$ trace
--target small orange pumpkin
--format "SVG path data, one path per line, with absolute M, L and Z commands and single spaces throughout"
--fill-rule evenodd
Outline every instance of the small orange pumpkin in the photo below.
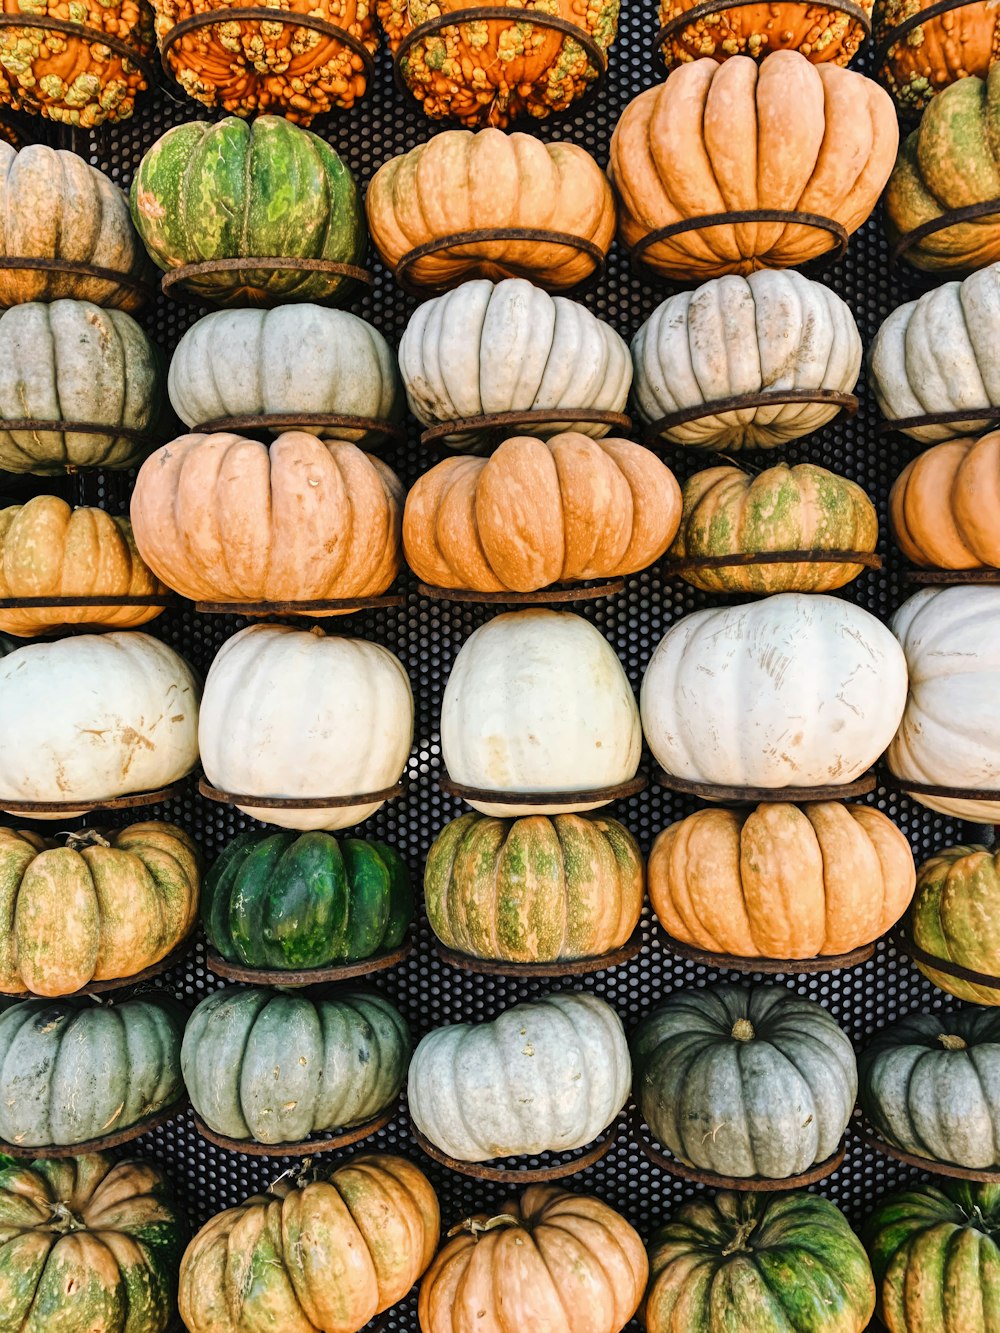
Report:
M 907 559 L 919 566 L 958 570 L 1000 566 L 1000 431 L 994 431 L 977 440 L 960 439 L 938 444 L 913 459 L 894 482 L 889 499 L 890 522 L 896 542 Z

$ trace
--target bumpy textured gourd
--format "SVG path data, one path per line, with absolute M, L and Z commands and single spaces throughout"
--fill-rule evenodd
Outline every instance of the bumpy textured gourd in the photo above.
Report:
M 703 15 L 677 27 L 660 46 L 667 69 L 708 55 L 720 62 L 738 54 L 758 58 L 776 50 L 795 50 L 816 64 L 828 62 L 847 66 L 865 39 L 865 28 L 855 15 L 822 3 L 807 7 L 795 2 L 761 3 L 747 0 L 721 12 Z M 683 15 L 698 8 L 704 0 L 659 0 L 659 17 L 661 25 L 678 22 Z M 870 17 L 874 0 L 860 0 L 858 7 Z
M 889 46 L 876 76 L 888 89 L 901 112 L 912 114 L 923 110 L 931 99 L 962 77 L 974 74 L 984 79 L 996 57 L 998 41 L 997 14 L 987 0 L 958 5 L 934 16 L 925 17 L 924 12 L 932 7 L 931 0 L 876 0 L 873 42 L 877 48 L 889 42 L 903 21 L 919 16 L 920 21 Z
M 944 847 L 921 865 L 907 927 L 915 945 L 932 956 L 998 979 L 995 987 L 953 976 L 918 960 L 915 965 L 935 986 L 960 999 L 982 1005 L 1000 1005 L 1000 943 L 993 922 L 994 904 L 1000 900 L 1000 854 L 979 845 Z

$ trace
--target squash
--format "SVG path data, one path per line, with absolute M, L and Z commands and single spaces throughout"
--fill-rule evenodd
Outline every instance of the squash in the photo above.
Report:
M 425 427 L 498 412 L 573 409 L 624 412 L 632 379 L 632 367 L 627 345 L 611 326 L 595 317 L 586 307 L 565 297 L 551 296 L 525 280 L 513 278 L 494 283 L 484 278 L 463 283 L 452 291 L 423 303 L 412 314 L 399 343 L 399 363 L 411 412 Z M 530 430 L 541 439 L 567 430 L 601 439 L 613 428 L 600 422 L 531 422 Z M 452 448 L 479 451 L 491 444 L 494 432 L 473 430 L 450 433 L 443 443 Z
M 622 947 L 637 927 L 642 909 L 645 872 L 638 843 L 625 827 L 613 819 L 585 819 L 577 815 L 536 816 L 507 821 L 470 813 L 444 826 L 427 855 L 424 878 L 426 914 L 433 932 L 447 947 L 474 957 L 522 963 L 542 963 L 598 956 Z
M 19 124 L 5 113 L 2 107 L 0 107 L 0 140 L 3 140 L 16 149 L 21 146 L 23 142 Z
M 180 339 L 170 364 L 168 390 L 175 413 L 192 430 L 219 418 L 272 414 L 316 413 L 363 416 L 397 424 L 403 417 L 403 400 L 394 352 L 375 328 L 353 314 L 304 303 L 266 311 L 239 309 L 215 312 L 196 322 Z M 342 425 L 314 425 L 303 428 L 320 438 L 375 445 L 385 439 L 382 431 L 353 429 Z M 285 427 L 271 427 L 272 434 L 280 434 Z
M 105 799 L 162 788 L 185 776 L 196 764 L 199 683 L 188 663 L 167 645 L 141 632 L 109 633 L 25 645 L 0 659 L 0 790 L 0 809 L 5 801 L 80 802 L 80 809 L 33 814 L 31 818 L 66 820 Z
M 792 270 L 762 270 L 743 278 L 735 274 L 711 280 L 692 291 L 678 293 L 660 304 L 638 331 L 631 344 L 636 402 L 641 418 L 650 424 L 675 411 L 706 406 L 735 396 L 807 390 L 850 392 L 857 382 L 862 362 L 862 342 L 850 308 L 832 291 Z M 678 445 L 717 449 L 773 448 L 812 433 L 833 419 L 841 409 L 834 403 L 778 403 L 717 413 L 661 430 L 660 437 Z
M 192 121 L 171 128 L 145 153 L 133 177 L 130 197 L 133 222 L 153 262 L 164 271 L 215 259 L 260 258 L 310 259 L 357 266 L 364 258 L 366 238 L 357 186 L 348 167 L 324 140 L 278 116 L 261 116 L 250 124 L 232 116 L 215 123 Z M 251 264 L 244 269 L 187 276 L 181 281 L 185 291 L 213 305 L 271 305 L 287 302 L 339 303 L 347 294 L 348 277 L 337 273 L 294 269 L 256 269 Z
M 277 1145 L 302 1141 L 313 1133 L 345 1128 L 367 1121 L 393 1102 L 402 1087 L 410 1054 L 409 1029 L 398 1009 L 378 994 L 342 993 L 330 999 L 267 988 L 228 987 L 211 993 L 197 1005 L 185 1029 L 181 1058 L 183 1076 L 194 1109 L 211 1129 L 232 1139 Z
M 322 830 L 303 833 L 249 830 L 232 839 L 206 876 L 201 913 L 206 936 L 214 949 L 228 962 L 261 969 L 309 969 L 362 960 L 400 947 L 413 916 L 413 900 L 408 870 L 399 853 L 384 843 L 347 838 L 339 842 Z
M 854 551 L 873 552 L 879 535 L 876 510 L 862 488 L 849 479 L 807 462 L 790 467 L 782 463 L 752 475 L 735 466 L 720 466 L 697 472 L 683 484 L 681 522 L 668 555 L 678 561 L 767 553 Z M 825 592 L 844 586 L 863 572 L 864 565 L 848 562 L 814 562 L 793 559 L 788 562 L 680 569 L 681 577 L 694 587 L 711 592 L 738 593 Z
M 632 1069 L 621 1019 L 605 1001 L 583 992 L 564 992 L 513 1005 L 490 1022 L 455 1024 L 435 1029 L 423 1037 L 414 1052 L 408 1075 L 407 1096 L 411 1120 L 426 1139 L 457 1161 L 478 1162 L 505 1156 L 571 1151 L 590 1143 L 615 1120 L 628 1099 Z
M 399 572 L 403 486 L 386 465 L 347 441 L 324 441 L 304 432 L 286 432 L 268 445 L 235 434 L 183 435 L 155 452 L 140 469 L 131 499 L 131 517 L 137 548 L 150 567 L 166 584 L 192 600 L 217 600 L 232 603 L 361 598 L 384 593 Z
M 656 760 L 668 774 L 696 782 L 770 788 L 847 784 L 863 774 L 890 743 L 904 710 L 907 677 L 905 657 L 887 627 L 863 609 L 832 596 L 785 593 L 761 601 L 693 612 L 675 623 L 659 643 L 645 671 L 640 698 L 643 732 Z
M 679 67 L 665 83 L 640 93 L 624 109 L 612 136 L 609 172 L 619 200 L 620 241 L 629 249 L 661 227 L 733 210 L 762 209 L 813 213 L 840 223 L 850 235 L 869 217 L 890 174 L 899 138 L 894 109 L 889 96 L 864 75 L 829 64 L 814 66 L 797 51 L 775 51 L 757 65 L 747 56 L 735 56 L 721 64 L 707 58 Z M 836 240 L 829 231 L 794 221 L 762 221 L 697 228 L 654 243 L 642 252 L 642 262 L 660 276 L 684 281 L 799 265 L 832 249 Z
M 882 936 L 902 916 L 914 893 L 915 875 L 913 856 L 906 837 L 880 810 L 828 801 L 797 806 L 776 801 L 748 809 L 705 808 L 667 827 L 656 837 L 649 859 L 649 893 L 655 914 L 669 935 L 695 948 L 747 958 L 811 958 L 850 952 Z
M 472 278 L 498 280 L 521 276 L 552 292 L 570 288 L 593 274 L 598 262 L 592 254 L 569 243 L 538 239 L 462 241 L 462 233 L 495 228 L 534 228 L 580 238 L 607 255 L 615 232 L 615 208 L 609 182 L 592 157 L 582 148 L 567 142 L 545 143 L 529 135 L 489 128 L 478 131 L 456 130 L 440 132 L 426 142 L 383 163 L 369 184 L 365 203 L 373 243 L 395 276 L 402 258 L 419 246 L 452 238 L 454 243 L 414 261 L 403 276 L 418 288 L 447 288 Z
M 890 520 L 895 541 L 909 561 L 919 566 L 963 570 L 1000 566 L 1000 432 L 994 431 L 977 440 L 959 439 L 936 445 L 911 460 L 892 486 L 889 503 Z
M 664 553 L 678 527 L 682 495 L 672 472 L 650 451 L 625 439 L 592 440 L 584 435 L 566 432 L 544 440 L 527 436 L 508 437 L 488 459 L 464 456 L 448 458 L 419 477 L 407 496 L 402 526 L 406 560 L 417 576 L 432 585 L 485 592 L 534 591 L 559 582 L 621 576 L 646 568 Z
M 142 822 L 104 833 L 92 828 L 66 835 L 62 846 L 29 832 L 0 828 L 0 880 L 5 888 L 0 903 L 0 991 L 9 994 L 29 992 L 51 997 L 71 994 L 91 982 L 131 977 L 160 962 L 187 937 L 197 918 L 201 860 L 196 843 L 181 829 L 166 823 Z
M 965 1001 L 986 1005 L 1000 1006 L 1000 853 L 981 846 L 954 845 L 940 849 L 918 868 L 916 888 L 907 923 L 909 933 L 916 946 L 935 957 L 998 979 L 996 988 L 967 981 L 917 961 L 916 966 L 938 988 Z
M 380 645 L 356 639 L 323 636 L 322 630 L 303 631 L 280 625 L 252 625 L 225 642 L 211 666 L 206 682 L 199 732 L 202 763 L 209 782 L 231 793 L 305 798 L 373 793 L 396 784 L 407 762 L 413 737 L 413 699 L 406 673 L 395 655 Z M 362 822 L 382 806 L 382 800 L 325 809 L 281 809 L 240 805 L 243 814 L 286 828 L 336 830 Z
M 94 1328 L 117 1329 L 124 1333 L 166 1333 L 174 1317 L 183 1228 L 168 1181 L 157 1164 L 139 1160 L 114 1161 L 109 1155 L 93 1154 L 62 1159 L 6 1164 L 0 1171 L 0 1282 L 5 1295 L 4 1316 L 10 1328 Z
M 875 1287 L 865 1250 L 837 1206 L 820 1196 L 803 1192 L 768 1194 L 723 1192 L 711 1199 L 699 1198 L 688 1202 L 652 1236 L 649 1247 L 651 1277 L 644 1310 L 646 1333 L 673 1333 L 674 1329 L 703 1333 L 732 1329 L 744 1333 L 783 1333 L 793 1326 L 798 1333 L 864 1333 L 875 1306 Z
M 920 113 L 932 98 L 963 76 L 974 75 L 985 78 L 1000 49 L 996 15 L 987 0 L 973 0 L 946 13 L 923 17 L 925 11 L 931 8 L 931 0 L 876 0 L 873 39 L 877 47 L 890 41 L 896 29 L 905 20 L 920 15 L 920 22 L 890 45 L 876 75 L 888 89 L 902 114 Z
M 496 1333 L 560 1330 L 566 1333 L 619 1333 L 639 1306 L 649 1269 L 640 1236 L 620 1214 L 597 1198 L 569 1193 L 553 1185 L 532 1185 L 517 1200 L 506 1202 L 498 1215 L 479 1213 L 456 1225 L 421 1283 L 418 1311 L 420 1333 L 476 1333 L 487 1317 Z
M 115 1003 L 70 997 L 54 1001 L 34 999 L 17 1002 L 0 1012 L 0 1139 L 21 1147 L 68 1146 L 83 1144 L 130 1129 L 176 1103 L 184 1092 L 179 1059 L 185 1012 L 166 992 L 151 991 Z
M 565 795 L 625 783 L 636 774 L 641 752 L 639 713 L 627 677 L 610 644 L 591 623 L 576 615 L 539 608 L 499 615 L 476 629 L 459 650 L 444 690 L 440 723 L 442 756 L 451 779 L 466 786 L 512 793 L 510 801 L 468 801 L 479 812 L 500 817 L 581 812 L 609 803 L 607 799 L 575 801 Z M 525 805 L 516 801 L 517 792 L 554 792 L 552 805 Z
M 334 1164 L 327 1162 L 293 1180 L 286 1171 L 263 1193 L 212 1217 L 195 1236 L 181 1259 L 179 1309 L 189 1333 L 236 1333 L 267 1321 L 286 1332 L 320 1326 L 341 1333 L 360 1331 L 374 1315 L 400 1302 L 432 1260 L 441 1225 L 436 1193 L 422 1172 L 403 1158 L 374 1153 Z M 256 1275 L 252 1284 L 243 1279 L 248 1271 Z
M 696 18 L 675 30 L 660 47 L 668 70 L 701 57 L 711 57 L 720 62 L 736 55 L 745 55 L 757 59 L 777 50 L 796 50 L 816 65 L 827 62 L 846 66 L 856 54 L 865 37 L 865 29 L 853 14 L 819 3 L 814 5 L 788 0 L 768 4 L 746 0 L 723 12 Z M 660 25 L 667 25 L 698 6 L 701 0 L 659 0 Z M 860 0 L 859 8 L 871 17 L 873 0 Z

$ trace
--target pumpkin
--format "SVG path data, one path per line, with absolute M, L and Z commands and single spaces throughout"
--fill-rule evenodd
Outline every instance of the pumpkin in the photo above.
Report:
M 111 633 L 24 645 L 0 659 L 0 787 L 0 809 L 5 801 L 80 802 L 80 809 L 32 814 L 32 818 L 65 820 L 108 798 L 163 788 L 186 775 L 196 764 L 199 684 L 188 663 L 167 645 L 141 632 Z
M 865 29 L 856 16 L 821 3 L 812 5 L 781 0 L 777 3 L 756 3 L 749 0 L 719 13 L 695 18 L 677 28 L 660 46 L 668 71 L 679 64 L 709 56 L 720 62 L 736 55 L 745 55 L 757 59 L 777 50 L 796 50 L 815 64 L 827 62 L 845 66 L 855 56 L 865 37 Z M 659 0 L 660 25 L 665 25 L 679 19 L 699 4 L 702 0 Z M 870 17 L 874 0 L 861 0 L 859 8 Z
M 433 843 L 426 860 L 424 880 L 426 913 L 433 932 L 446 946 L 473 957 L 523 963 L 540 963 L 598 956 L 622 947 L 637 927 L 642 908 L 645 873 L 638 842 L 625 827 L 613 819 L 586 819 L 570 814 L 502 820 L 471 813 L 447 824 Z
M 666 299 L 640 328 L 631 344 L 636 402 L 641 418 L 651 423 L 680 410 L 697 408 L 739 395 L 811 390 L 850 392 L 857 382 L 862 360 L 862 342 L 850 308 L 834 292 L 792 270 L 760 270 L 744 278 L 732 273 Z M 812 433 L 834 418 L 841 409 L 833 403 L 779 403 L 710 414 L 660 431 L 660 437 L 676 444 L 719 449 L 772 448 Z
M 505 1156 L 571 1151 L 590 1143 L 614 1121 L 627 1101 L 632 1080 L 628 1047 L 619 1016 L 605 1001 L 586 993 L 564 992 L 513 1005 L 490 1022 L 455 1024 L 435 1029 L 423 1037 L 413 1054 L 406 1087 L 410 1118 L 426 1139 L 457 1161 L 477 1162 Z
M 42 996 L 65 996 L 90 983 L 134 976 L 161 961 L 187 936 L 196 921 L 200 878 L 200 857 L 197 846 L 185 832 L 171 824 L 144 822 L 103 833 L 91 828 L 68 834 L 62 846 L 29 832 L 0 828 L 0 880 L 5 888 L 0 904 L 0 990 L 8 994 L 29 991 Z
M 208 673 L 199 730 L 202 763 L 209 782 L 230 792 L 290 798 L 359 795 L 380 791 L 396 783 L 408 760 L 413 734 L 413 699 L 406 673 L 394 654 L 377 644 L 279 625 L 255 625 L 242 630 L 223 645 Z M 239 805 L 244 814 L 285 828 L 334 830 L 358 824 L 382 807 L 381 799 L 357 805 L 317 809 L 281 809 Z
M 929 0 L 877 0 L 873 36 L 877 47 L 890 42 L 897 27 L 905 20 L 919 16 L 921 21 L 889 46 L 877 73 L 880 80 L 888 89 L 901 113 L 921 112 L 933 97 L 962 77 L 971 74 L 984 78 L 1000 52 L 996 17 L 986 0 L 975 0 L 945 14 L 922 16 L 930 6 Z
M 266 988 L 226 987 L 209 995 L 197 1005 L 185 1029 L 181 1058 L 184 1080 L 195 1111 L 211 1129 L 232 1139 L 279 1145 L 306 1139 L 311 1133 L 349 1127 L 369 1120 L 394 1101 L 403 1083 L 410 1052 L 409 1029 L 396 1007 L 377 994 L 348 993 L 329 999 Z
M 10 1328 L 21 1328 L 116 1329 L 124 1333 L 166 1333 L 176 1309 L 175 1295 L 182 1244 L 182 1226 L 167 1179 L 156 1164 L 138 1160 L 114 1161 L 108 1155 L 92 1154 L 69 1158 L 9 1164 L 0 1169 L 0 1287 L 4 1294 L 4 1316 Z
M 918 868 L 916 888 L 907 924 L 911 938 L 917 946 L 932 956 L 1000 979 L 1000 941 L 997 936 L 998 909 L 1000 905 L 1000 854 L 981 846 L 955 845 L 941 849 Z M 916 966 L 936 987 L 971 1003 L 1000 1006 L 1000 980 L 995 988 L 966 981 L 917 961 Z
M 891 626 L 905 653 L 910 680 L 905 710 L 887 755 L 890 771 L 900 780 L 985 791 L 1000 788 L 1000 588 L 979 585 L 924 589 L 908 599 L 896 612 Z M 1000 822 L 1000 800 L 963 799 L 915 792 L 912 799 L 942 813 L 979 823 Z
M 685 482 L 682 495 L 682 517 L 669 554 L 678 561 L 767 553 L 779 555 L 797 552 L 874 551 L 879 533 L 875 508 L 861 487 L 852 481 L 811 463 L 793 465 L 779 464 L 753 476 L 734 466 L 719 466 L 696 473 Z M 863 572 L 864 566 L 849 562 L 813 562 L 794 558 L 783 563 L 737 564 L 680 570 L 683 580 L 704 591 L 748 593 L 823 592 L 842 587 Z
M 532 1185 L 518 1199 L 505 1202 L 499 1214 L 480 1213 L 455 1226 L 421 1283 L 418 1311 L 420 1333 L 477 1333 L 487 1318 L 496 1333 L 556 1333 L 619 1333 L 639 1306 L 649 1269 L 639 1235 L 620 1214 L 597 1198 L 569 1193 L 555 1185 Z
M 357 186 L 348 167 L 324 140 L 278 116 L 261 116 L 250 125 L 232 116 L 215 123 L 196 121 L 175 126 L 154 143 L 139 163 L 131 186 L 131 208 L 134 224 L 155 265 L 165 271 L 216 259 L 257 258 L 309 259 L 357 266 L 364 257 L 366 240 Z M 255 269 L 250 263 L 245 269 L 190 275 L 181 280 L 185 291 L 214 305 L 271 305 L 287 302 L 340 302 L 349 279 L 338 273 L 294 269 Z
M 659 643 L 646 669 L 641 689 L 641 711 L 644 734 L 657 762 L 671 775 L 696 782 L 770 788 L 848 784 L 862 774 L 884 751 L 898 726 L 906 698 L 906 661 L 888 628 L 865 610 L 832 596 L 785 593 L 758 602 L 697 611 L 676 622 Z
M 196 322 L 181 338 L 169 366 L 168 389 L 174 411 L 192 430 L 220 418 L 294 413 L 351 415 L 381 419 L 391 424 L 401 420 L 403 403 L 394 353 L 378 331 L 353 314 L 308 304 L 265 310 L 238 309 L 215 312 Z M 385 437 L 380 431 L 352 429 L 343 425 L 314 425 L 304 428 L 318 437 L 373 445 Z M 273 435 L 288 427 L 271 427 Z
M 831 64 L 814 66 L 796 51 L 776 51 L 757 65 L 747 56 L 735 56 L 721 64 L 707 58 L 679 67 L 665 83 L 640 93 L 625 108 L 612 136 L 609 172 L 619 200 L 620 239 L 628 249 L 662 227 L 732 210 L 758 209 L 807 212 L 831 219 L 853 234 L 870 215 L 891 171 L 898 140 L 895 112 L 888 94 L 862 75 Z M 699 227 L 653 243 L 642 252 L 642 262 L 660 276 L 687 281 L 758 269 L 795 267 L 832 249 L 836 240 L 829 231 L 794 221 L 762 221 Z
M 268 445 L 233 434 L 184 435 L 155 452 L 141 468 L 132 494 L 131 515 L 136 544 L 145 561 L 166 584 L 192 600 L 220 600 L 228 603 L 299 601 L 364 597 L 384 593 L 399 572 L 402 484 L 387 466 L 347 441 L 324 441 L 303 432 L 286 432 Z
M 425 426 L 496 413 L 565 409 L 624 412 L 633 375 L 625 340 L 581 304 L 548 293 L 519 278 L 494 283 L 481 279 L 463 283 L 452 291 L 421 304 L 412 315 L 399 343 L 399 362 L 411 413 Z M 531 422 L 531 431 L 541 438 L 568 430 L 598 438 L 607 435 L 613 427 L 598 422 Z M 443 442 L 453 448 L 482 449 L 492 441 L 492 431 L 469 430 L 450 433 Z
M 185 1093 L 179 1061 L 185 1010 L 166 992 L 150 992 L 115 1003 L 70 997 L 54 1001 L 34 999 L 14 1003 L 0 1014 L 0 1139 L 24 1147 L 80 1145 L 133 1127 L 173 1105 Z
M 680 489 L 671 471 L 650 451 L 623 439 L 593 440 L 582 434 L 561 433 L 546 441 L 528 436 L 509 437 L 488 459 L 464 456 L 448 458 L 420 477 L 408 495 L 402 524 L 406 561 L 419 578 L 433 585 L 484 592 L 533 591 L 559 582 L 619 576 L 646 568 L 662 555 L 677 529 L 681 507 Z
M 179 1313 L 190 1333 L 233 1333 L 269 1322 L 288 1333 L 320 1327 L 338 1333 L 356 1333 L 375 1315 L 400 1301 L 432 1260 L 441 1228 L 437 1196 L 423 1173 L 403 1158 L 375 1153 L 335 1164 L 326 1163 L 294 1179 L 285 1171 L 265 1192 L 211 1218 L 191 1241 L 180 1264 Z M 244 1280 L 248 1271 L 255 1274 L 254 1282 Z
M 21 146 L 22 140 L 20 125 L 4 113 L 0 107 L 0 140 L 4 140 L 14 148 Z
M 994 431 L 978 440 L 959 439 L 936 445 L 912 460 L 894 482 L 890 495 L 889 510 L 893 535 L 904 556 L 918 566 L 963 570 L 1000 566 L 1000 432 Z
M 206 877 L 201 916 L 209 943 L 229 962 L 256 968 L 309 969 L 363 960 L 401 945 L 414 912 L 408 869 L 399 854 L 385 843 L 347 838 L 340 842 L 323 831 L 302 832 L 245 831 L 229 843 Z
M 458 130 L 440 132 L 424 143 L 383 163 L 369 184 L 365 205 L 372 238 L 385 264 L 396 274 L 401 258 L 421 245 L 454 241 L 410 264 L 404 277 L 417 288 L 452 287 L 470 278 L 525 278 L 555 292 L 574 286 L 593 273 L 598 263 L 593 255 L 567 241 L 536 239 L 464 240 L 463 233 L 496 228 L 532 228 L 579 238 L 606 254 L 614 236 L 615 210 L 610 185 L 595 161 L 584 149 L 567 142 L 544 143 L 530 135 L 489 128 L 478 131 Z
M 803 1192 L 771 1194 L 722 1192 L 713 1197 L 690 1200 L 652 1236 L 649 1247 L 651 1277 L 644 1310 L 646 1333 L 670 1333 L 679 1328 L 695 1333 L 719 1333 L 728 1328 L 745 1333 L 783 1333 L 794 1326 L 798 1333 L 864 1333 L 875 1306 L 875 1287 L 865 1250 L 837 1206 L 820 1196 Z
M 704 808 L 662 830 L 654 843 L 649 860 L 649 892 L 654 911 L 667 934 L 695 948 L 742 957 L 807 958 L 848 953 L 882 936 L 902 915 L 913 896 L 915 881 L 913 857 L 906 837 L 884 814 L 873 808 L 828 801 L 799 806 L 777 802 L 758 805 L 755 809 Z
M 625 783 L 635 775 L 641 752 L 640 717 L 628 679 L 610 644 L 591 623 L 572 613 L 533 609 L 499 615 L 478 628 L 464 643 L 452 667 L 443 696 L 440 727 L 442 755 L 451 780 L 470 787 L 512 793 L 508 801 L 469 800 L 474 809 L 499 817 L 582 812 L 608 803 L 607 799 L 572 800 L 567 794 Z M 554 792 L 552 805 L 525 805 L 515 800 L 518 792 Z

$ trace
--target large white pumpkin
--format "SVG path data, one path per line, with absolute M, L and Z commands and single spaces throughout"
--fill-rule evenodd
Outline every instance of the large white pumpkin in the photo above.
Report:
M 122 632 L 82 636 L 21 646 L 0 659 L 0 809 L 5 801 L 81 802 L 80 814 L 96 801 L 164 787 L 189 772 L 197 762 L 199 684 L 189 664 L 168 646 L 143 632 Z M 71 812 L 31 816 L 46 819 L 66 819 Z
M 909 674 L 909 689 L 904 716 L 887 755 L 891 771 L 899 777 L 923 783 L 983 790 L 1000 790 L 1000 588 L 981 585 L 923 589 L 907 600 L 893 618 L 892 627 L 905 653 Z M 914 799 L 931 808 L 954 817 L 981 823 L 1000 823 L 1000 801 L 963 800 L 914 794 Z
M 277 624 L 247 627 L 225 643 L 212 664 L 206 680 L 199 732 L 202 763 L 207 779 L 213 786 L 232 793 L 286 798 L 360 795 L 390 787 L 400 778 L 412 747 L 413 703 L 409 681 L 399 660 L 388 649 L 365 640 L 327 636 L 319 629 L 301 631 Z M 380 808 L 382 801 L 327 809 L 291 809 L 239 806 L 250 817 L 286 828 L 335 830 L 359 823 Z
M 441 720 L 441 742 L 444 761 L 452 781 L 474 788 L 513 792 L 574 792 L 616 785 L 635 776 L 641 753 L 641 729 L 636 701 L 624 671 L 611 646 L 589 622 L 574 614 L 535 609 L 500 615 L 473 632 L 456 658 L 444 692 Z M 502 817 L 591 810 L 608 803 L 605 799 L 571 804 L 532 805 L 468 801 L 477 810 Z
M 861 775 L 884 751 L 896 730 L 906 699 L 906 662 L 890 630 L 868 612 L 846 601 L 825 595 L 785 593 L 752 603 L 694 612 L 675 624 L 661 640 L 647 668 L 641 691 L 642 722 L 647 742 L 663 770 L 677 777 L 709 783 L 770 788 L 846 784 Z

